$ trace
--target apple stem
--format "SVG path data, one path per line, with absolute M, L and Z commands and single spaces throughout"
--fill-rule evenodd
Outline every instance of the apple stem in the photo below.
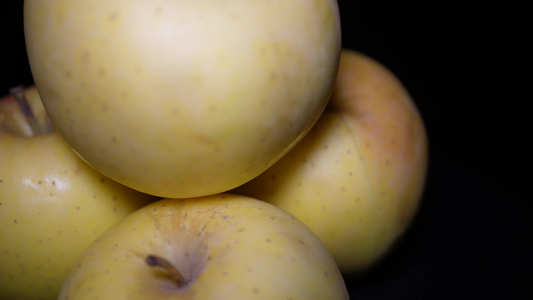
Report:
M 160 267 L 166 270 L 170 276 L 176 283 L 178 287 L 182 287 L 185 283 L 185 279 L 178 269 L 167 260 L 165 258 L 154 255 L 148 255 L 145 260 L 148 265 L 152 267 Z
M 17 103 L 20 108 L 22 113 L 25 117 L 29 124 L 32 131 L 33 135 L 38 135 L 42 133 L 39 125 L 35 117 L 27 99 L 24 93 L 24 86 L 18 86 L 10 89 L 10 93 L 13 97 Z

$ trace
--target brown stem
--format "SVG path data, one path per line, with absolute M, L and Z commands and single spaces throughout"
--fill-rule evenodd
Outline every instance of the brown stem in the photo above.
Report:
M 165 258 L 154 255 L 148 255 L 145 260 L 148 265 L 154 267 L 160 267 L 166 270 L 170 277 L 175 281 L 178 286 L 178 287 L 182 287 L 185 283 L 185 280 L 183 276 L 178 269 L 167 260 Z
M 32 135 L 37 135 L 41 134 L 41 129 L 35 117 L 27 99 L 24 93 L 24 86 L 18 86 L 10 89 L 10 93 L 16 101 L 21 110 L 22 113 L 25 117 L 29 124 L 32 131 Z

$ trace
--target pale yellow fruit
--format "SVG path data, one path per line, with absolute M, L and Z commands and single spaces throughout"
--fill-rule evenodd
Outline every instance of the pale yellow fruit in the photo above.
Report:
M 265 170 L 296 144 L 315 122 L 325 107 L 332 89 L 337 70 L 341 44 L 338 6 L 335 0 L 258 1 L 138 0 L 26 0 L 25 5 L 25 33 L 30 65 L 35 81 L 52 121 L 75 151 L 92 166 L 110 178 L 141 191 L 159 196 L 180 198 L 206 195 L 226 191 L 251 179 Z
M 139 210 L 111 228 L 96 240 L 84 253 L 62 287 L 59 299 L 190 299 L 281 299 L 306 300 L 321 299 L 326 300 L 349 299 L 344 281 L 331 255 L 312 231 L 294 217 L 274 206 L 259 200 L 228 194 L 220 194 L 196 199 L 163 199 Z M 186 284 L 179 286 L 164 268 L 152 268 L 144 261 L 148 255 L 155 255 L 166 259 L 181 272 Z
M 423 193 L 427 169 L 428 148 L 425 127 L 417 109 L 408 93 L 396 76 L 383 66 L 365 55 L 347 49 L 342 52 L 339 72 L 333 95 L 323 115 L 307 136 L 281 160 L 256 179 L 235 190 L 235 192 L 265 200 L 295 215 L 313 230 L 327 246 L 342 271 L 355 273 L 367 270 L 382 258 L 406 230 L 414 217 Z
M 0 130 L 0 299 L 55 299 L 66 276 L 75 260 L 92 241 L 109 227 L 130 213 L 154 200 L 154 197 L 143 194 L 119 184 L 105 177 L 87 165 L 71 150 L 56 131 L 32 137 L 22 137 Z M 0 121 L 6 127 L 32 135 L 19 116 L 12 116 L 20 113 L 12 99 L 0 99 L 0 114 L 6 117 Z M 26 94 L 33 108 L 39 96 L 31 87 Z M 38 112 L 39 120 L 43 120 L 43 115 Z

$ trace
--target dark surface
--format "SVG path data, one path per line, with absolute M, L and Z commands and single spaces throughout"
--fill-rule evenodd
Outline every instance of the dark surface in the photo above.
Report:
M 427 127 L 431 150 L 430 167 L 427 188 L 418 216 L 404 239 L 376 269 L 361 279 L 345 278 L 353 299 L 529 299 L 533 289 L 527 285 L 533 276 L 529 242 L 532 238 L 533 221 L 532 196 L 519 193 L 531 185 L 529 147 L 527 141 L 531 135 L 524 132 L 527 109 L 524 105 L 531 101 L 531 95 L 525 92 L 531 75 L 524 76 L 518 71 L 529 72 L 524 63 L 525 44 L 532 34 L 525 34 L 525 8 L 501 4 L 497 7 L 449 2 L 441 4 L 406 1 L 389 2 L 349 0 L 339 2 L 342 18 L 344 46 L 367 54 L 381 62 L 394 72 L 409 90 L 420 110 Z M 22 22 L 22 1 L 3 1 L 0 10 L 4 16 L 1 20 L 2 46 L 1 68 L 4 72 L 1 87 L 5 94 L 11 86 L 32 83 L 24 46 Z
M 528 163 L 527 135 L 524 130 L 527 110 L 523 104 L 526 98 L 525 38 L 525 16 L 521 15 L 524 8 L 502 5 L 495 7 L 449 2 L 439 4 L 416 1 L 397 1 L 392 3 L 356 1 L 339 1 L 342 19 L 344 47 L 356 49 L 373 57 L 391 69 L 407 87 L 420 110 L 427 127 L 431 151 L 429 175 L 426 191 L 418 216 L 405 238 L 382 264 L 363 279 L 347 281 L 353 299 L 530 299 L 533 295 L 529 282 L 533 277 L 530 242 L 532 238 L 533 221 L 532 198 L 519 193 L 531 186 Z

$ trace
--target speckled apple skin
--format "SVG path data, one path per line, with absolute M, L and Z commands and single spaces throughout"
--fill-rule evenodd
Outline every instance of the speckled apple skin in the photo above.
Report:
M 186 299 L 191 300 L 206 299 L 299 299 L 306 300 L 321 299 L 325 300 L 348 299 L 344 281 L 333 259 L 325 247 L 309 228 L 288 213 L 263 201 L 230 194 L 220 194 L 196 199 L 163 199 L 143 208 L 109 229 L 92 244 L 78 261 L 75 269 L 71 272 L 62 288 L 59 299 Z M 150 267 L 145 262 L 146 255 L 156 255 L 167 259 L 182 272 L 188 283 L 179 288 L 163 269 Z
M 102 175 L 83 162 L 69 147 L 56 131 L 33 137 L 21 137 L 0 131 L 0 299 L 56 299 L 61 285 L 74 262 L 87 246 L 106 229 L 133 211 L 155 200 L 154 197 L 143 194 L 119 184 Z
M 421 116 L 406 89 L 393 73 L 375 60 L 355 51 L 344 49 L 341 55 L 340 69 L 332 97 L 323 115 L 307 136 L 281 160 L 257 178 L 237 189 L 233 192 L 255 197 L 269 202 L 295 215 L 313 230 L 327 246 L 343 272 L 356 274 L 366 271 L 383 257 L 406 230 L 414 217 L 423 193 L 427 171 L 428 145 L 425 128 Z
M 25 4 L 25 34 L 30 65 L 35 81 L 52 121 L 75 151 L 92 166 L 112 179 L 144 192 L 164 197 L 181 198 L 207 195 L 226 191 L 244 183 L 268 168 L 299 141 L 316 121 L 324 109 L 331 93 L 337 70 L 341 44 L 337 0 L 258 1 L 236 0 L 227 1 L 209 0 L 140 1 L 120 0 L 27 0 Z

